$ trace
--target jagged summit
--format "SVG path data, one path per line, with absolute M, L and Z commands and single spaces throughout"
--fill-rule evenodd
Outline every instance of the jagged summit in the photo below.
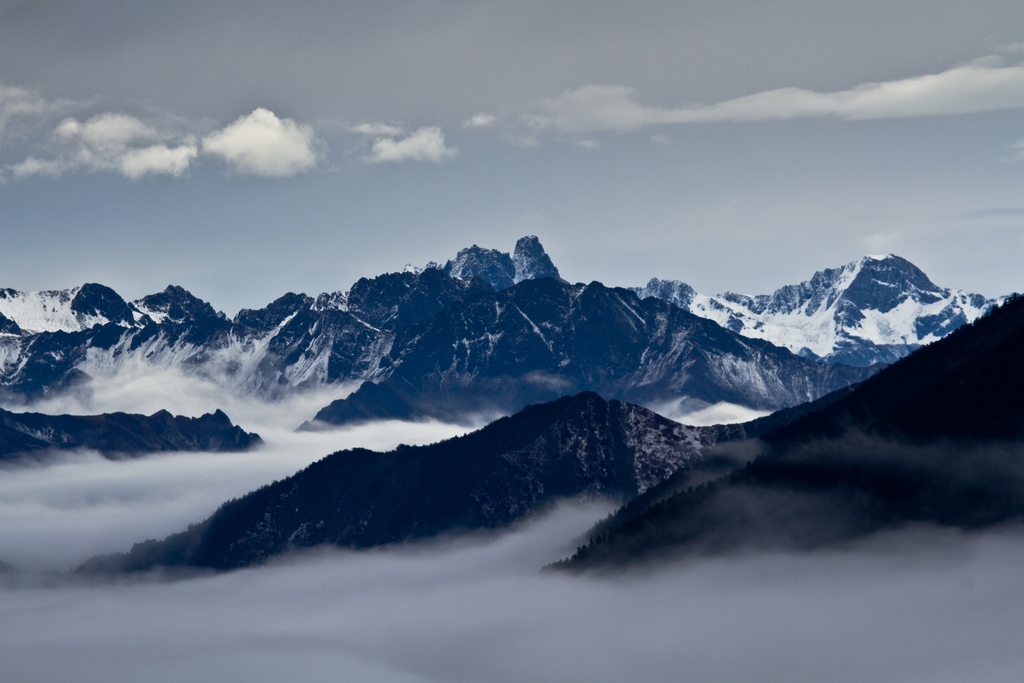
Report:
M 457 278 L 464 279 L 479 277 L 499 290 L 506 289 L 515 283 L 515 267 L 509 254 L 493 249 L 483 248 L 475 245 L 460 250 L 454 259 L 447 262 L 443 269 L 445 273 Z
M 655 297 L 667 300 L 697 315 L 711 319 L 741 335 L 772 342 L 804 356 L 853 365 L 869 365 L 876 362 L 891 362 L 977 318 L 998 302 L 979 295 L 937 286 L 920 269 L 904 258 L 890 254 L 883 256 L 868 256 L 840 267 L 818 271 L 808 281 L 782 287 L 770 295 L 749 296 L 730 292 L 714 296 L 701 295 L 683 282 L 652 279 L 645 288 L 633 288 L 642 298 Z
M 210 304 L 195 296 L 181 286 L 170 285 L 161 292 L 149 295 L 133 302 L 134 308 L 144 315 L 148 316 L 155 322 L 189 323 L 226 320 L 226 316 L 222 313 L 215 310 Z
M 454 259 L 447 262 L 443 268 L 444 272 L 456 278 L 465 279 L 479 277 L 498 290 L 503 290 L 525 280 L 551 277 L 561 280 L 559 273 L 536 236 L 531 235 L 518 239 L 512 255 L 498 250 L 482 248 L 476 245 L 460 250 Z
M 512 258 L 515 274 L 513 280 L 517 283 L 530 279 L 537 279 L 548 277 L 561 280 L 558 270 L 554 265 L 536 236 L 530 235 L 521 238 L 517 241 Z

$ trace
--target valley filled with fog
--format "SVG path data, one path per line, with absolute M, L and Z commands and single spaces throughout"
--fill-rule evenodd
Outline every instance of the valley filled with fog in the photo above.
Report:
M 292 473 L 333 451 L 358 446 L 377 449 L 436 441 L 469 431 L 470 427 L 433 423 L 382 422 L 331 431 L 293 432 L 327 396 L 302 394 L 279 404 L 240 400 L 197 380 L 170 373 L 92 386 L 91 392 L 31 407 L 49 412 L 154 411 L 162 406 L 191 416 L 223 406 L 240 426 L 260 433 L 266 445 L 243 453 L 169 453 L 115 462 L 87 452 L 62 454 L 43 464 L 6 466 L 0 473 L 0 559 L 16 568 L 4 574 L 0 604 L 0 651 L 6 678 L 25 681 L 239 680 L 486 681 L 567 680 L 1013 681 L 1019 674 L 1019 646 L 1024 630 L 1024 536 L 1015 528 L 975 535 L 921 528 L 885 534 L 860 543 L 812 553 L 743 553 L 641 567 L 622 573 L 573 576 L 540 570 L 573 552 L 590 526 L 614 509 L 614 501 L 585 505 L 569 502 L 503 532 L 477 533 L 363 551 L 316 549 L 250 569 L 171 580 L 158 574 L 94 580 L 60 573 L 95 554 L 128 550 L 134 542 L 166 536 L 210 515 L 222 502 Z

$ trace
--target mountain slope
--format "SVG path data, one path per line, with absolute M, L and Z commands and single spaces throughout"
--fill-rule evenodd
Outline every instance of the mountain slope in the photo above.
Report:
M 701 448 L 716 439 L 715 429 L 686 427 L 637 406 L 603 399 L 590 392 L 527 408 L 467 435 L 428 446 L 398 448 L 385 454 L 359 449 L 334 453 L 292 476 L 225 504 L 211 518 L 165 540 L 138 544 L 127 554 L 95 559 L 83 566 L 86 571 L 110 570 L 135 571 L 160 566 L 186 566 L 228 569 L 254 564 L 292 549 L 327 543 L 352 547 L 367 547 L 453 531 L 504 526 L 564 497 L 630 497 L 699 460 Z
M 767 340 L 805 356 L 843 364 L 864 366 L 879 362 L 890 363 L 976 319 L 997 302 L 979 295 L 937 286 L 919 269 L 907 260 L 891 254 L 883 257 L 869 256 L 841 267 L 819 271 L 808 281 L 780 288 L 770 295 L 750 296 L 729 293 L 713 296 L 699 294 L 685 283 L 652 279 L 645 287 L 633 289 L 643 298 L 655 297 L 667 300 L 695 314 L 712 320 L 744 336 Z
M 1024 298 L 1016 297 L 969 326 L 891 366 L 838 400 L 763 435 L 768 451 L 731 475 L 695 489 L 679 492 L 620 516 L 618 526 L 598 530 L 590 544 L 561 566 L 569 568 L 608 567 L 676 553 L 725 550 L 741 546 L 810 547 L 851 539 L 883 528 L 925 522 L 971 529 L 1024 519 L 1024 396 L 1020 391 L 1024 377 Z
M 571 285 L 549 278 L 525 281 L 502 291 L 483 290 L 441 311 L 428 323 L 398 331 L 386 361 L 391 369 L 379 385 L 364 384 L 357 392 L 320 410 L 315 420 L 332 425 L 386 417 L 460 419 L 471 413 L 508 413 L 532 402 L 550 400 L 565 393 L 592 390 L 609 397 L 649 404 L 686 398 L 705 403 L 725 401 L 762 409 L 776 409 L 809 401 L 869 376 L 873 370 L 825 364 L 805 359 L 763 341 L 746 339 L 659 299 L 640 300 L 629 290 L 608 288 L 598 283 Z
M 165 451 L 244 451 L 263 442 L 257 434 L 246 432 L 236 425 L 221 411 L 195 418 L 172 415 L 166 411 L 160 411 L 150 416 L 120 413 L 85 416 L 18 413 L 0 409 L 0 461 L 30 458 L 51 450 L 68 450 L 82 448 L 98 451 L 108 457 L 113 457 Z

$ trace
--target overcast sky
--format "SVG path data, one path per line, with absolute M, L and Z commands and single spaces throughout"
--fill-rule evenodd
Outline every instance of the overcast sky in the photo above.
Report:
M 226 312 L 261 306 L 287 291 L 346 290 L 355 279 L 449 257 L 469 243 L 510 250 L 522 234 L 537 234 L 567 279 L 633 286 L 654 277 L 682 279 L 703 292 L 764 293 L 869 253 L 900 253 L 938 282 L 991 296 L 1024 289 L 1024 14 L 1020 2 L 803 2 L 635 3 L 333 2 L 320 3 L 3 1 L 0 19 L 0 286 L 32 290 L 102 281 L 131 299 L 179 283 Z

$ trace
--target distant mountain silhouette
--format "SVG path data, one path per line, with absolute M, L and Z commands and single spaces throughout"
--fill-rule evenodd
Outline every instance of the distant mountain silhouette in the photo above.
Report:
M 195 418 L 171 415 L 168 411 L 160 411 L 150 416 L 136 414 L 114 413 L 87 416 L 65 415 L 49 415 L 38 413 L 18 413 L 0 409 L 0 461 L 37 458 L 52 450 L 66 450 L 82 448 L 98 451 L 108 457 L 122 457 L 162 451 L 236 451 L 248 449 L 263 442 L 256 433 L 248 433 L 233 424 L 221 410 Z

